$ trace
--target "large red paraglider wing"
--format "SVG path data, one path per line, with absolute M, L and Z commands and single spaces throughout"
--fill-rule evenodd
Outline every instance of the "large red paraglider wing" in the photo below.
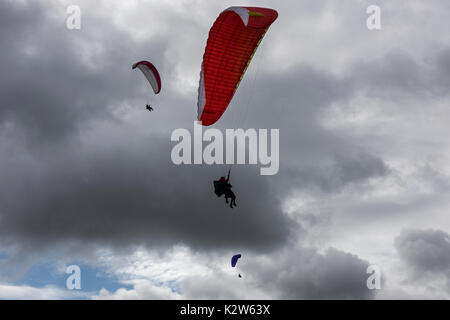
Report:
M 159 93 L 161 89 L 161 79 L 158 71 L 155 66 L 151 63 L 147 61 L 140 61 L 136 63 L 135 63 L 132 68 L 134 69 L 136 68 L 140 69 L 150 84 L 155 94 Z
M 221 13 L 210 30 L 205 50 L 200 77 L 198 100 L 198 118 L 205 127 L 215 123 L 223 114 L 230 102 L 259 44 L 270 25 L 276 20 L 278 13 L 274 10 L 266 8 L 250 7 L 230 7 Z

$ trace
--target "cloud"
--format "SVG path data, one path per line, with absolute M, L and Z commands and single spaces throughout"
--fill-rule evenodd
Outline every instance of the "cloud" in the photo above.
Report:
M 339 192 L 348 187 L 363 184 L 374 178 L 381 178 L 389 175 L 390 171 L 387 165 L 379 158 L 370 154 L 359 153 L 352 157 L 341 155 L 337 156 L 333 164 L 317 168 L 306 167 L 290 177 L 297 182 L 296 186 L 299 188 L 311 188 L 315 187 L 319 190 L 326 193 Z
M 123 138 L 127 133 L 123 132 L 122 141 L 107 146 L 102 143 L 100 148 L 94 143 L 90 151 L 85 152 L 79 148 L 71 147 L 63 154 L 53 159 L 51 154 L 31 166 L 22 166 L 19 172 L 10 167 L 3 176 L 4 182 L 9 181 L 4 191 L 4 213 L 2 217 L 2 239 L 15 238 L 34 247 L 44 247 L 53 243 L 76 241 L 117 246 L 126 246 L 136 244 L 145 244 L 151 247 L 172 245 L 184 243 L 197 248 L 210 249 L 217 247 L 243 246 L 258 249 L 275 247 L 283 243 L 289 235 L 289 219 L 280 212 L 279 204 L 270 194 L 268 189 L 257 172 L 243 180 L 239 179 L 239 168 L 235 172 L 236 192 L 238 196 L 238 212 L 234 213 L 224 202 L 213 195 L 212 180 L 219 174 L 215 169 L 203 170 L 197 167 L 177 167 L 169 161 L 170 149 L 160 146 L 165 144 L 163 139 L 155 136 L 130 143 Z M 40 188 L 43 184 L 49 188 Z M 20 174 L 23 178 L 16 180 Z
M 450 235 L 444 231 L 428 229 L 429 230 L 405 230 L 395 239 L 395 246 L 400 256 L 407 265 L 416 271 L 418 275 L 425 273 L 440 273 L 447 274 L 450 278 Z
M 435 229 L 404 229 L 395 239 L 395 246 L 399 260 L 395 269 L 395 277 L 391 276 L 390 280 L 391 284 L 389 289 L 386 294 L 392 298 L 393 294 L 389 292 L 394 288 L 394 292 L 400 290 L 407 299 L 448 299 L 450 296 L 450 237 L 448 233 L 444 231 Z
M 256 272 L 260 284 L 269 292 L 275 292 L 275 296 L 282 299 L 374 299 L 375 293 L 367 288 L 366 283 L 367 277 L 366 270 L 369 264 L 356 256 L 333 248 L 328 249 L 325 253 L 319 253 L 315 250 L 299 247 L 289 247 L 289 250 L 267 257 L 263 260 L 257 259 L 250 264 L 247 270 L 248 275 Z
M 50 300 L 73 299 L 85 299 L 89 297 L 90 293 L 80 293 L 75 291 L 71 291 L 64 289 L 52 287 L 37 288 L 25 285 L 21 286 L 6 284 L 0 284 L 0 299 L 17 300 Z
M 148 282 L 136 284 L 132 290 L 128 290 L 123 288 L 119 289 L 112 293 L 105 289 L 101 289 L 98 295 L 92 297 L 93 300 L 155 300 L 173 300 L 180 299 L 180 295 L 173 292 L 169 288 L 159 287 L 155 286 Z
M 291 244 L 282 250 L 263 255 L 245 251 L 240 251 L 243 255 L 234 269 L 229 265 L 231 257 L 230 251 L 224 251 L 219 254 L 198 254 L 184 247 L 180 247 L 167 253 L 159 258 L 145 253 L 127 257 L 124 265 L 124 258 L 114 257 L 107 265 L 112 267 L 116 275 L 125 284 L 134 286 L 130 289 L 120 289 L 114 292 L 102 290 L 96 298 L 153 299 L 173 298 L 178 299 L 372 299 L 376 296 L 375 291 L 368 289 L 366 284 L 368 276 L 366 272 L 369 263 L 354 255 L 332 248 L 323 253 L 311 248 L 305 248 L 297 244 Z M 237 277 L 241 274 L 242 278 Z

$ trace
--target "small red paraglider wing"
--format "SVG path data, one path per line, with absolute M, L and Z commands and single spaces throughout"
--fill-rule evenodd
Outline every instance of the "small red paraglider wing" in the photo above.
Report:
M 276 20 L 278 13 L 273 9 L 253 7 L 230 7 L 221 13 L 210 30 L 206 46 L 201 69 L 198 96 L 198 118 L 205 127 L 215 123 L 223 114 L 230 102 L 256 50 L 264 35 L 272 23 Z
M 155 94 L 159 93 L 161 89 L 161 79 L 158 71 L 155 66 L 151 63 L 147 61 L 141 61 L 136 63 L 135 63 L 132 68 L 133 69 L 137 68 L 140 69 L 150 84 Z

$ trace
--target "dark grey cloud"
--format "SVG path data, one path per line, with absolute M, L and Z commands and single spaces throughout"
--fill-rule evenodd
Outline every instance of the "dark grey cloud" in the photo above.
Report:
M 244 274 L 252 279 L 257 278 L 260 285 L 268 292 L 274 291 L 275 295 L 283 299 L 371 299 L 375 297 L 375 292 L 368 289 L 366 284 L 368 276 L 366 272 L 369 263 L 354 255 L 332 248 L 328 249 L 325 253 L 319 253 L 313 249 L 289 246 L 287 250 L 271 256 L 263 261 L 256 259 L 245 264 Z
M 79 130 L 84 130 L 94 119 L 107 119 L 114 120 L 113 107 L 128 99 L 132 100 L 140 91 L 141 87 L 134 85 L 135 74 L 131 72 L 131 66 L 134 62 L 135 52 L 147 51 L 150 55 L 155 52 L 164 52 L 164 45 L 157 39 L 150 44 L 138 44 L 132 41 L 129 35 L 119 30 L 105 18 L 91 15 L 94 11 L 83 11 L 83 30 L 68 30 L 65 25 L 65 7 L 61 5 L 59 20 L 52 17 L 42 3 L 21 3 L 6 1 L 1 4 L 0 11 L 8 18 L 2 19 L 3 26 L 0 40 L 3 50 L 0 62 L 2 73 L 0 84 L 1 107 L 0 112 L 0 124 L 14 127 L 16 135 L 22 136 L 32 145 L 42 146 L 47 142 L 59 141 L 72 138 Z
M 438 97 L 447 97 L 449 93 L 448 90 L 448 49 L 444 48 L 432 54 L 428 57 L 420 59 L 413 56 L 409 53 L 399 49 L 388 52 L 383 57 L 367 61 L 355 63 L 351 70 L 354 74 L 355 87 L 366 92 L 368 97 L 379 98 L 379 97 L 390 100 L 399 101 L 406 99 L 432 99 Z M 404 107 L 402 104 L 398 107 Z
M 218 199 L 213 192 L 212 181 L 218 174 L 217 169 L 192 166 L 177 167 L 170 162 L 170 148 L 164 138 L 153 136 L 148 139 L 141 139 L 115 147 L 99 146 L 100 152 L 85 153 L 83 149 L 70 148 L 52 160 L 53 153 L 48 155 L 39 164 L 26 168 L 22 166 L 19 173 L 12 167 L 3 177 L 2 200 L 3 206 L 2 215 L 1 238 L 15 237 L 23 243 L 29 242 L 34 246 L 45 246 L 62 241 L 96 242 L 105 245 L 119 246 L 134 244 L 145 244 L 149 247 L 182 243 L 199 248 L 239 246 L 258 249 L 274 247 L 284 242 L 290 233 L 289 220 L 280 212 L 279 203 L 270 194 L 266 184 L 256 171 L 254 175 L 247 174 L 243 180 L 239 175 L 243 170 L 238 168 L 233 172 L 236 188 L 238 208 L 232 210 L 224 202 L 223 198 Z
M 430 296 L 439 299 L 447 299 L 450 293 L 450 235 L 445 231 L 434 229 L 410 229 L 402 231 L 395 241 L 395 247 L 402 262 L 401 266 L 403 269 L 403 279 L 419 292 L 423 292 L 422 295 L 426 297 Z
M 390 171 L 387 165 L 380 159 L 370 154 L 359 153 L 359 154 L 347 156 L 340 155 L 336 157 L 335 161 L 330 165 L 322 167 L 307 167 L 294 173 L 291 177 L 294 181 L 298 181 L 298 188 L 316 188 L 323 192 L 339 192 L 346 187 L 359 184 L 364 183 L 372 178 L 383 177 L 387 176 Z
M 390 169 L 380 157 L 371 153 L 356 136 L 352 139 L 340 137 L 323 126 L 322 121 L 326 112 L 333 103 L 346 103 L 360 91 L 357 78 L 360 74 L 340 76 L 306 66 L 299 66 L 281 74 L 271 74 L 255 81 L 255 85 L 248 84 L 248 88 L 243 88 L 242 95 L 237 98 L 238 102 L 231 106 L 236 110 L 240 103 L 243 108 L 250 108 L 251 115 L 242 120 L 234 120 L 225 118 L 224 123 L 237 123 L 245 127 L 280 128 L 280 173 L 274 179 L 282 192 L 294 188 L 304 188 L 322 192 L 340 192 L 343 188 L 360 183 L 365 183 L 372 178 L 384 177 L 390 175 Z M 263 80 L 270 79 L 270 90 Z M 246 101 L 251 101 L 248 106 Z
M 436 78 L 439 83 L 438 87 L 442 93 L 443 94 L 448 94 L 448 89 L 450 85 L 450 49 L 448 48 L 444 48 L 438 55 L 436 59 L 436 63 L 435 65 L 436 69 L 435 71 L 437 74 Z
M 444 231 L 431 229 L 425 230 L 419 230 L 404 230 L 395 240 L 395 246 L 400 256 L 408 267 L 412 268 L 417 274 L 440 273 L 446 274 L 450 278 L 450 235 Z

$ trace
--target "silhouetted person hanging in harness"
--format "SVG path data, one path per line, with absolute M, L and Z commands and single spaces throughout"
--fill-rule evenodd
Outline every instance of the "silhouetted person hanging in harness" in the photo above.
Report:
M 231 199 L 230 203 L 230 207 L 233 208 L 233 206 L 236 206 L 236 197 L 233 191 L 231 190 L 232 186 L 229 182 L 230 174 L 230 169 L 226 178 L 222 176 L 219 180 L 214 181 L 215 193 L 218 197 L 220 197 L 225 194 L 225 199 L 227 204 L 228 203 L 228 199 Z
M 146 108 L 147 110 L 151 112 L 151 111 L 155 110 L 148 104 L 147 103 Z

